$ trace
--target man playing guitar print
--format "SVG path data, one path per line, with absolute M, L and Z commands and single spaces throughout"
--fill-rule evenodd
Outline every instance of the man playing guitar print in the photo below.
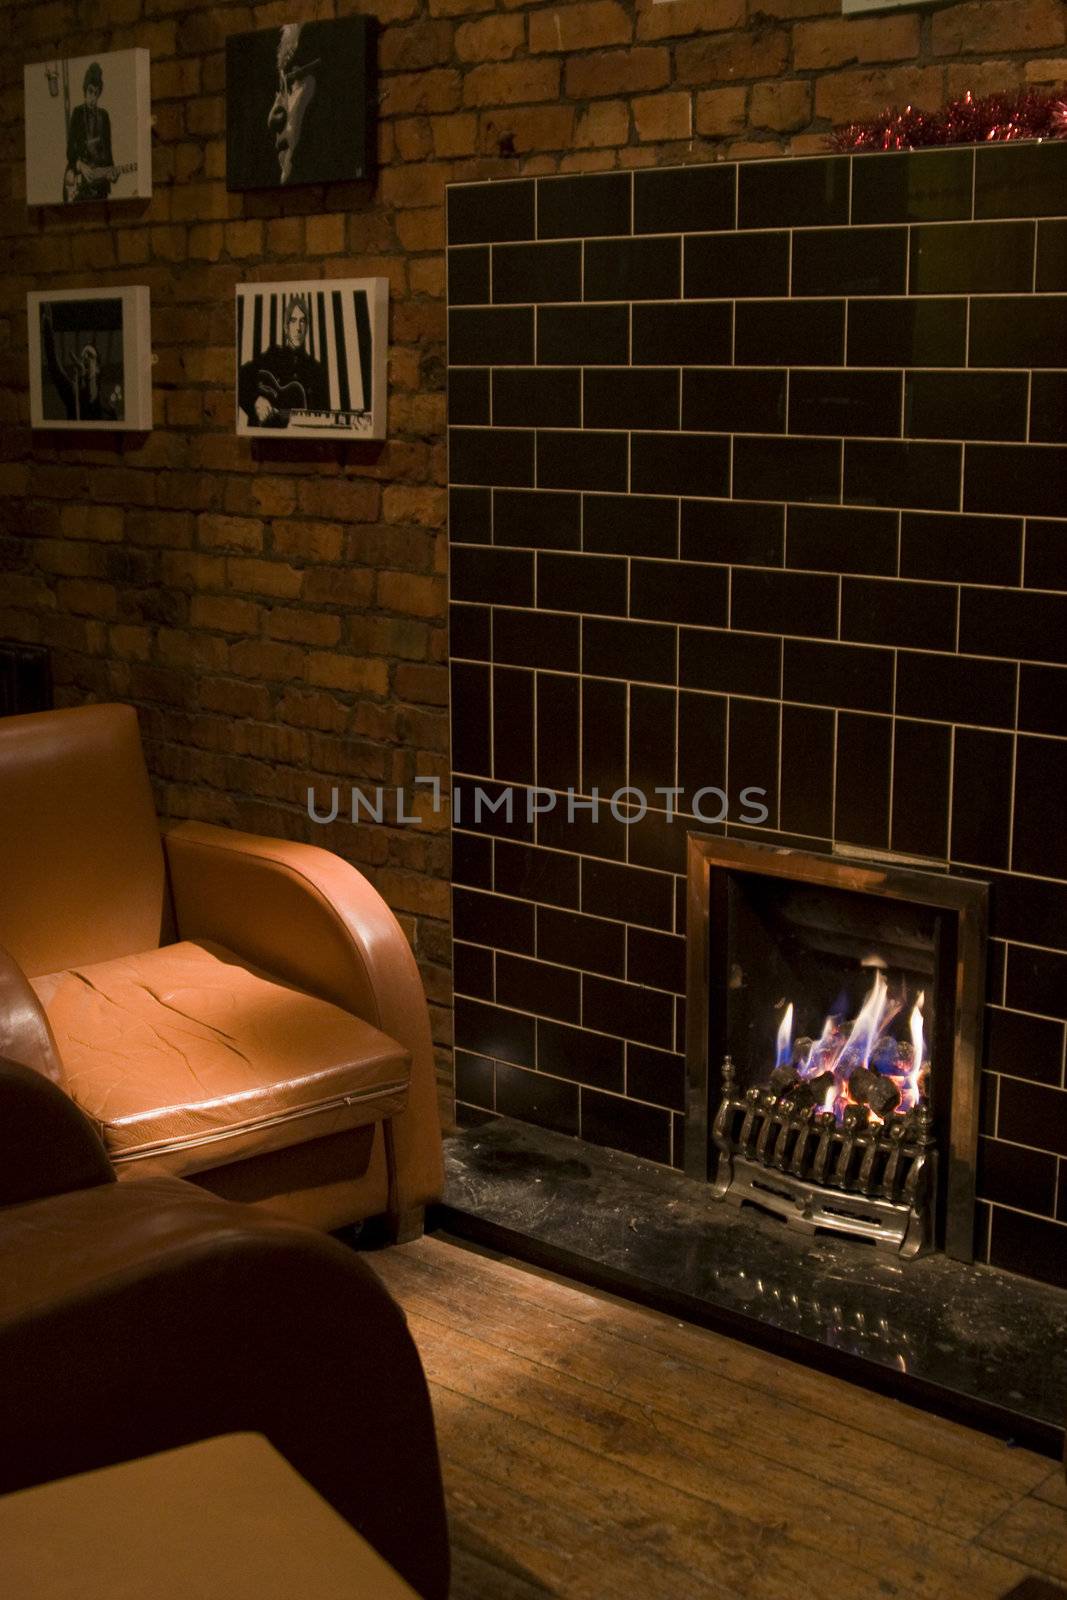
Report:
M 238 382 L 238 401 L 249 425 L 268 428 L 287 428 L 293 411 L 326 411 L 330 405 L 328 382 L 323 364 L 310 355 L 305 347 L 308 333 L 308 308 L 302 296 L 293 295 L 286 306 L 283 344 L 272 344 L 240 368 Z

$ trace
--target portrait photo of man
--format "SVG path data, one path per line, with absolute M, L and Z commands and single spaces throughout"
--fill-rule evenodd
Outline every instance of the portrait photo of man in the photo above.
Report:
M 44 420 L 88 423 L 115 422 L 123 420 L 123 300 L 87 298 L 81 301 L 59 300 L 40 304 L 41 395 Z
M 308 352 L 309 313 L 307 299 L 295 293 L 284 305 L 282 342 L 274 342 L 239 368 L 238 401 L 249 427 L 284 428 L 289 426 L 291 412 L 324 412 L 330 403 L 325 365 Z
M 374 115 L 373 76 L 373 18 L 353 17 L 337 20 L 287 23 L 276 29 L 230 37 L 227 41 L 227 186 L 232 190 L 340 181 L 365 177 L 372 171 Z
M 104 88 L 103 72 L 99 63 L 94 60 L 86 70 L 83 81 L 83 103 L 74 107 L 70 118 L 67 141 L 67 171 L 75 182 L 74 198 L 90 200 L 107 199 L 118 176 L 112 153 L 110 114 L 100 103 Z M 65 182 L 63 198 L 67 199 L 67 186 Z
M 57 206 L 145 198 L 151 195 L 150 63 L 148 50 L 139 48 L 32 64 L 23 69 L 26 112 L 26 176 L 27 204 Z

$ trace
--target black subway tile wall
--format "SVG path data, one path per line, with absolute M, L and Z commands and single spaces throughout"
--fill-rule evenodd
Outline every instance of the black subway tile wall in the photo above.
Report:
M 685 841 L 688 829 L 831 849 L 886 850 L 991 883 L 991 933 L 979 1175 L 979 1258 L 1051 1279 L 1067 1243 L 1067 149 L 1050 143 L 708 165 L 455 186 L 449 192 L 450 486 L 456 1093 L 461 1121 L 511 1115 L 677 1167 L 684 1125 Z

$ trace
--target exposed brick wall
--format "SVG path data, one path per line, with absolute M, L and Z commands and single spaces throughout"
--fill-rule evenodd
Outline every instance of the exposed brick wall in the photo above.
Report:
M 8 36 L 0 78 L 0 193 L 6 269 L 0 295 L 0 636 L 49 645 L 61 703 L 116 697 L 137 704 L 163 810 L 330 844 L 367 871 L 405 922 L 430 991 L 443 1062 L 448 1041 L 448 844 L 443 813 L 416 827 L 310 823 L 304 809 L 307 786 L 395 784 L 446 771 L 443 187 L 449 180 L 611 168 L 818 148 L 831 122 L 877 113 L 891 99 L 935 106 L 950 94 L 1067 79 L 1067 33 L 1063 0 L 991 0 L 843 21 L 837 0 L 586 0 L 545 7 L 508 0 L 277 0 L 258 6 L 170 0 L 25 0 L 5 7 Z M 378 183 L 229 196 L 224 188 L 224 39 L 230 32 L 361 10 L 381 19 L 381 171 Z M 391 287 L 389 442 L 381 446 L 255 444 L 233 436 L 233 287 L 239 280 L 307 277 L 387 274 Z M 78 216 L 23 208 L 22 63 L 133 46 L 152 51 L 155 192 L 151 203 L 94 207 Z M 31 436 L 27 423 L 25 295 L 28 290 L 126 282 L 151 285 L 156 429 L 150 436 Z

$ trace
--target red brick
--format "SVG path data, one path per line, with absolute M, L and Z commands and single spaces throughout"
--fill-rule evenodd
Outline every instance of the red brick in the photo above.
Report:
M 477 128 L 477 118 L 474 113 L 458 113 L 431 118 L 430 123 L 434 152 L 439 157 L 456 157 L 472 154 L 476 148 Z
M 631 12 L 616 0 L 572 0 L 566 4 L 559 4 L 531 13 L 529 20 L 529 47 L 531 52 L 569 52 L 630 43 L 633 35 L 633 22 Z
M 657 40 L 671 37 L 690 36 L 705 32 L 714 32 L 743 27 L 746 21 L 744 0 L 670 0 L 670 4 L 658 0 L 637 0 L 637 40 Z M 768 8 L 761 3 L 758 10 L 765 13 Z
M 453 111 L 459 106 L 461 97 L 461 80 L 459 72 L 453 68 L 440 68 L 417 73 L 391 75 L 382 85 L 380 97 L 380 114 L 386 117 L 419 113 L 436 113 Z
M 969 0 L 969 3 L 936 12 L 931 19 L 932 48 L 935 54 L 981 54 L 987 52 L 1032 50 L 1062 45 L 1067 37 L 1067 14 L 1062 0 Z
M 278 703 L 277 714 L 280 720 L 301 727 L 311 727 L 340 733 L 348 724 L 348 710 L 332 696 L 322 691 L 309 691 L 301 689 L 287 689 Z
M 246 550 L 257 550 L 261 548 L 263 535 L 262 524 L 256 519 L 212 514 L 200 515 L 197 520 L 197 532 L 200 543 L 210 548 L 230 548 Z
M 566 93 L 570 98 L 583 99 L 653 90 L 663 87 L 669 82 L 670 64 L 669 52 L 663 48 L 650 47 L 577 56 L 567 63 L 565 78 Z
M 459 60 L 475 63 L 509 59 L 522 49 L 525 41 L 525 18 L 517 15 L 495 15 L 464 23 L 455 29 L 455 53 Z
M 788 59 L 790 34 L 782 30 L 763 29 L 729 35 L 722 38 L 708 37 L 678 47 L 676 54 L 676 74 L 678 82 L 708 85 L 736 79 L 750 79 L 774 76 L 782 71 Z
M 752 126 L 758 128 L 764 127 L 779 131 L 792 131 L 806 126 L 811 119 L 812 103 L 811 83 L 803 80 L 779 80 L 754 85 L 751 91 L 749 119 Z
M 656 95 L 636 98 L 633 102 L 633 115 L 638 138 L 644 141 L 658 141 L 687 139 L 693 134 L 693 110 L 691 93 L 673 91 Z
M 919 54 L 920 20 L 916 13 L 902 12 L 891 16 L 871 18 L 844 18 L 798 24 L 793 31 L 794 50 L 793 64 L 796 69 L 819 69 L 855 63 L 866 64 L 913 59 Z
M 628 104 L 623 100 L 595 102 L 579 114 L 574 135 L 574 144 L 577 149 L 625 144 L 629 135 L 630 109 Z
M 527 103 L 555 99 L 559 92 L 560 66 L 556 61 L 540 60 L 490 64 L 475 67 L 464 77 L 462 95 L 465 106 L 496 106 Z
M 71 578 L 59 580 L 56 587 L 56 597 L 60 609 L 78 615 L 109 619 L 117 615 L 117 594 L 112 585 L 85 579 Z
M 322 687 L 336 689 L 352 693 L 368 692 L 384 696 L 388 692 L 389 670 L 386 662 L 341 655 L 334 652 L 315 652 L 308 656 L 306 663 L 306 678 L 309 683 Z
M 446 589 L 442 579 L 405 572 L 379 572 L 377 580 L 377 602 L 382 609 L 407 615 L 431 618 L 444 616 L 446 602 Z
M 505 147 L 509 153 L 524 154 L 531 151 L 564 149 L 570 146 L 573 136 L 575 113 L 573 107 L 561 104 L 486 113 L 481 119 L 479 140 L 482 149 L 491 154 Z
M 231 633 L 258 634 L 260 625 L 260 610 L 253 602 L 230 596 L 197 595 L 193 598 L 190 613 L 191 627 Z
M 300 594 L 304 576 L 301 570 L 281 562 L 247 558 L 229 557 L 224 564 L 228 586 L 235 591 L 286 599 L 296 598 Z
M 363 609 L 370 604 L 374 593 L 375 575 L 370 569 L 350 566 L 340 567 L 319 566 L 306 569 L 303 575 L 302 598 L 311 604 L 333 605 L 342 608 Z
M 340 622 L 338 618 L 325 612 L 305 611 L 290 607 L 276 607 L 268 614 L 267 631 L 269 637 L 305 644 L 327 647 L 337 644 L 340 636 Z
M 453 27 L 450 21 L 423 19 L 409 26 L 385 28 L 380 35 L 377 46 L 379 69 L 383 74 L 399 71 L 415 71 L 442 65 L 450 60 L 452 53 Z
M 448 671 L 446 667 L 402 664 L 396 668 L 395 683 L 396 693 L 402 699 L 429 705 L 448 706 Z
M 305 665 L 305 653 L 296 646 L 259 639 L 247 639 L 230 646 L 228 654 L 229 668 L 239 676 L 254 679 L 261 678 L 274 681 L 296 680 L 303 676 Z
M 712 138 L 723 138 L 740 131 L 746 126 L 746 105 L 748 90 L 742 87 L 729 87 L 699 92 L 696 97 L 695 121 L 697 131 L 702 135 Z
M 815 97 L 815 114 L 827 118 L 835 125 L 877 116 L 888 108 L 909 105 L 926 109 L 936 109 L 941 103 L 942 73 L 940 68 L 901 67 L 894 69 L 877 69 L 844 71 L 816 80 Z

